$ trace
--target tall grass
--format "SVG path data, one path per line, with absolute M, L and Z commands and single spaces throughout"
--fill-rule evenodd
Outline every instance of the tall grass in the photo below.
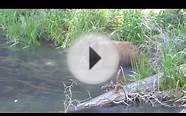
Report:
M 185 68 L 186 60 L 186 50 L 185 52 L 186 46 L 186 35 L 185 37 L 186 31 L 185 25 L 186 21 L 185 16 L 185 12 L 184 12 L 180 10 L 172 10 L 174 11 L 162 12 L 164 13 L 160 16 L 164 18 L 162 18 L 162 22 L 163 26 L 168 34 L 169 35 L 167 45 L 162 46 L 161 51 L 161 66 L 163 70 L 164 74 L 164 79 L 162 80 L 160 88 L 162 89 L 181 88 L 186 88 L 186 76 L 184 70 L 185 72 L 186 66 Z M 172 17 L 172 21 L 171 19 Z M 182 69 L 183 67 L 183 71 Z
M 69 47 L 69 43 L 75 39 L 78 36 L 83 33 L 90 32 L 98 32 L 110 34 L 112 33 L 114 39 L 119 40 L 127 40 L 135 42 L 142 42 L 143 37 L 140 26 L 141 16 L 141 10 L 135 10 L 101 9 L 70 9 L 72 10 L 66 9 L 49 9 L 51 10 L 43 9 L 34 9 L 28 10 L 30 9 L 15 10 L 7 9 L 0 11 L 0 28 L 5 31 L 12 44 L 12 46 L 17 45 L 25 47 L 29 47 L 35 45 L 39 45 L 40 39 L 43 38 L 51 41 L 54 45 L 64 47 L 62 48 Z
M 162 65 L 164 74 L 164 78 L 161 84 L 161 89 L 168 89 L 182 87 L 180 88 L 185 88 L 186 86 L 186 75 L 183 74 L 186 72 L 180 71 L 180 67 L 183 62 L 184 64 L 183 60 L 186 58 L 182 58 L 184 57 L 178 54 L 172 54 L 174 53 L 169 54 L 165 53 L 168 51 L 164 50 L 162 52 L 162 60 L 163 58 Z
M 161 56 L 162 58 L 162 66 L 164 74 L 164 78 L 162 82 L 161 87 L 162 89 L 179 88 L 181 88 L 180 87 L 185 89 L 186 87 L 186 76 L 184 71 L 185 71 L 186 67 L 185 68 L 186 60 L 186 51 L 184 50 L 186 47 L 186 40 L 185 38 L 185 42 L 181 44 L 178 45 L 182 47 L 179 51 L 179 47 L 173 42 L 169 42 L 169 46 L 166 48 L 162 48 Z M 181 70 L 182 66 L 184 66 L 183 69 L 183 70 Z
M 140 56 L 140 60 L 138 62 L 133 58 L 131 59 L 132 63 L 130 64 L 132 64 L 132 68 L 134 72 L 134 74 L 132 75 L 135 79 L 139 80 L 137 79 L 144 79 L 146 77 L 150 76 L 155 73 L 155 72 L 152 67 L 149 63 L 147 58 L 145 54 L 143 53 L 141 53 Z

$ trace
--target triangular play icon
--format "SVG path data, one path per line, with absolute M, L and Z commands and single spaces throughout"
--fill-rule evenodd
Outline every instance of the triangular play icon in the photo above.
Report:
M 90 46 L 89 49 L 89 71 L 101 58 Z

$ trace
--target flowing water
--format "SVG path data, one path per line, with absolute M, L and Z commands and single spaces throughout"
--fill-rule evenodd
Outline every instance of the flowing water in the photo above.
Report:
M 9 48 L 5 45 L 5 41 L 1 36 L 0 41 L 0 99 L 0 112 L 56 112 L 63 111 L 64 107 L 63 103 L 65 98 L 64 93 L 64 87 L 63 82 L 68 82 L 69 78 L 75 80 L 75 79 L 68 69 L 66 62 L 66 52 L 60 49 L 56 49 L 47 45 L 44 45 L 38 48 L 20 49 L 13 48 Z M 83 84 L 79 82 L 78 85 L 72 88 L 72 94 L 74 99 L 80 100 L 80 101 L 89 97 L 88 91 L 90 91 L 92 98 L 102 93 L 100 86 L 94 85 L 89 85 Z
M 22 49 L 14 48 L 10 48 L 5 44 L 6 42 L 4 38 L 0 36 L 0 112 L 64 112 L 64 102 L 65 98 L 64 91 L 64 87 L 63 83 L 69 81 L 67 80 L 71 79 L 75 80 L 75 79 L 68 69 L 66 62 L 66 50 L 56 49 L 48 45 L 47 43 L 39 47 Z M 91 97 L 95 97 L 104 92 L 100 89 L 101 85 L 88 85 L 80 83 L 76 80 L 78 83 L 78 85 L 72 87 L 72 98 L 76 99 L 81 101 L 89 97 L 88 90 Z M 84 112 L 133 112 L 128 110 L 127 110 L 120 106 L 114 107 L 101 108 L 85 110 Z M 150 107 L 142 107 L 144 106 L 138 108 L 138 111 L 152 111 L 147 109 Z M 171 109 L 169 109 L 164 112 L 174 111 Z

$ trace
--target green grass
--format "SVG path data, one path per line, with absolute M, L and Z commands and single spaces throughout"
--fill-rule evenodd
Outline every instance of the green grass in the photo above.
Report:
M 164 72 L 164 78 L 161 85 L 161 89 L 167 89 L 176 88 L 180 87 L 185 89 L 186 85 L 186 76 L 183 74 L 186 72 L 181 72 L 180 69 L 180 62 L 182 61 L 179 61 L 184 59 L 180 57 L 182 56 L 178 56 L 175 54 L 166 54 L 164 50 L 162 54 L 163 59 L 162 64 Z
M 116 40 L 127 40 L 135 42 L 143 42 L 143 35 L 141 31 L 140 25 L 141 15 L 141 10 L 134 10 L 102 9 L 73 9 L 69 10 L 63 9 L 49 9 L 51 10 L 43 9 L 20 10 L 18 9 L 15 10 L 7 9 L 5 10 L 0 10 L 0 27 L 5 33 L 6 31 L 7 36 L 12 44 L 12 46 L 17 45 L 23 47 L 30 47 L 36 45 L 40 45 L 40 39 L 44 39 L 49 40 L 55 45 L 64 48 L 69 47 L 69 43 L 81 34 L 88 32 L 99 32 L 109 34 L 113 33 L 113 38 Z
M 160 22 L 161 20 L 162 28 L 164 28 L 165 29 L 167 34 L 168 34 L 168 41 L 167 45 L 162 46 L 161 51 L 161 66 L 163 70 L 164 74 L 164 77 L 160 84 L 160 89 L 164 89 L 181 88 L 185 89 L 186 87 L 186 77 L 185 72 L 186 56 L 186 52 L 183 50 L 186 49 L 186 27 L 185 22 L 186 24 L 185 14 L 184 10 L 175 10 L 171 10 L 166 12 L 165 11 L 160 15 L 158 16 L 158 20 L 160 16 L 161 18 Z M 181 69 L 181 67 L 182 65 L 184 70 Z
M 147 56 L 142 52 L 140 56 L 140 59 L 138 63 L 134 58 L 131 59 L 132 63 L 132 68 L 135 73 L 134 72 L 133 78 L 138 79 L 136 80 L 140 79 L 144 79 L 146 77 L 153 75 L 155 72 L 151 66 L 148 62 Z
M 185 26 L 186 21 L 186 17 L 185 12 L 176 10 L 169 10 L 165 11 L 161 11 L 158 15 L 151 16 L 152 22 L 159 26 L 163 31 L 165 33 L 168 35 L 167 41 L 168 42 L 163 44 L 161 42 L 163 41 L 150 40 L 152 36 L 157 34 L 159 33 L 155 33 L 153 29 L 146 29 L 144 33 L 145 34 L 150 38 L 145 41 L 150 41 L 149 43 L 153 43 L 151 41 L 155 41 L 156 43 L 155 44 L 162 44 L 161 51 L 160 56 L 161 54 L 161 58 L 159 67 L 161 67 L 164 74 L 163 79 L 160 83 L 160 89 L 163 90 L 169 89 L 180 88 L 185 89 L 186 87 L 186 51 L 185 53 L 186 45 L 186 24 Z M 142 57 L 140 62 L 138 65 L 134 60 L 132 64 L 133 69 L 136 73 L 132 76 L 137 79 L 141 79 L 150 75 L 154 73 L 154 71 L 155 70 L 155 72 L 159 72 L 159 70 L 157 70 L 153 69 L 152 69 L 151 65 L 147 63 L 148 59 L 148 55 L 142 53 Z M 150 53 L 153 51 L 144 51 Z
M 185 76 L 186 53 L 185 51 L 180 51 L 179 53 L 178 49 L 179 47 L 175 46 L 177 45 L 172 42 L 169 42 L 170 45 L 166 48 L 162 48 L 162 54 L 161 52 L 162 60 L 162 66 L 164 74 L 164 79 L 162 80 L 161 89 L 181 88 L 186 88 L 186 74 Z M 178 44 L 180 45 L 185 48 L 186 48 L 186 44 Z M 181 66 L 185 66 L 182 68 L 184 69 L 182 72 L 181 67 Z M 186 42 L 186 38 L 185 38 L 184 42 L 185 43 Z

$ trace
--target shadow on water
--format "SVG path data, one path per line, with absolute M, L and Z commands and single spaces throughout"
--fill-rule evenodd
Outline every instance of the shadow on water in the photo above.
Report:
M 64 94 L 64 89 L 63 82 L 65 82 L 69 79 L 75 79 L 68 69 L 66 62 L 66 50 L 56 49 L 53 47 L 44 44 L 44 45 L 38 48 L 21 49 L 13 48 L 9 48 L 5 45 L 6 39 L 0 36 L 0 112 L 59 112 L 64 111 L 64 105 L 63 105 L 65 97 Z M 87 91 L 91 92 L 91 97 L 95 97 L 104 92 L 100 89 L 101 85 L 88 85 L 78 82 L 78 85 L 72 88 L 72 92 L 73 98 L 81 101 L 89 97 Z M 142 105 L 143 106 L 132 108 L 127 109 L 121 106 L 116 106 L 99 108 L 87 109 L 79 112 L 155 112 L 151 107 L 147 107 Z M 175 112 L 171 109 L 164 110 L 166 109 L 159 108 L 156 112 Z

